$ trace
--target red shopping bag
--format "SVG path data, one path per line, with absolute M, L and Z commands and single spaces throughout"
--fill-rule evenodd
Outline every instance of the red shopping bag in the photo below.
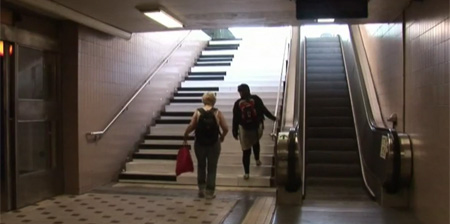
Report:
M 179 149 L 177 157 L 176 170 L 176 176 L 178 176 L 183 173 L 188 172 L 192 172 L 194 171 L 192 158 L 191 157 L 188 146 L 183 146 Z

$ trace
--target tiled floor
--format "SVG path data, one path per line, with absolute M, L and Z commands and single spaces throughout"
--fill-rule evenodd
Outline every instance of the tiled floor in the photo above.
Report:
M 3 214 L 1 218 L 3 224 L 29 223 L 38 224 L 101 224 L 105 223 L 130 224 L 159 224 L 167 223 L 174 224 L 191 223 L 212 224 L 221 223 L 236 203 L 237 199 L 218 199 L 210 200 L 187 197 L 143 196 L 124 194 L 104 194 L 91 193 L 77 196 L 59 196 L 19 210 L 11 213 Z
M 400 210 L 382 208 L 361 194 L 349 194 L 347 190 L 333 192 L 333 198 L 325 197 L 324 191 L 318 191 L 314 194 L 310 194 L 301 206 L 278 206 L 275 210 L 275 188 L 256 188 L 218 187 L 217 198 L 210 200 L 197 198 L 197 190 L 195 186 L 152 185 L 140 184 L 117 184 L 110 186 L 105 186 L 87 194 L 75 196 L 59 196 L 13 212 L 1 214 L 0 219 L 0 224 L 20 224 L 24 223 L 41 224 L 110 224 L 114 223 L 123 224 L 163 224 L 167 223 L 198 224 L 216 223 L 231 224 L 249 223 L 296 224 L 361 224 L 365 223 L 376 224 L 419 224 L 411 212 Z

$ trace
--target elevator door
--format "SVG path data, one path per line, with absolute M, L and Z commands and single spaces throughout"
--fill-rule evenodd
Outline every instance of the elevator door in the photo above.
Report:
M 19 208 L 58 194 L 62 193 L 61 157 L 57 145 L 58 113 L 57 86 L 57 58 L 56 54 L 23 46 L 17 45 L 14 57 L 14 69 L 7 74 L 9 81 L 6 87 L 9 93 L 8 98 L 9 103 L 7 108 L 8 120 L 8 132 L 9 144 L 7 150 L 8 159 L 13 160 L 9 164 L 10 168 L 9 179 L 12 196 L 11 209 Z

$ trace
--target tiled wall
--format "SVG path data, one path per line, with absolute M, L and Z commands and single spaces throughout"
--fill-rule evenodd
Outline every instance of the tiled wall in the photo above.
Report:
M 449 0 L 430 0 L 421 2 L 413 2 L 405 11 L 405 71 L 404 75 L 405 105 L 405 115 L 403 119 L 405 130 L 412 137 L 414 154 L 414 175 L 411 204 L 418 218 L 425 224 L 449 224 L 449 218 L 449 136 L 449 101 L 450 33 Z M 395 25 L 387 24 L 377 28 L 386 31 L 386 35 L 381 32 L 367 32 L 366 43 L 372 44 L 368 53 L 373 60 L 379 60 L 376 64 L 380 77 L 376 76 L 377 89 L 386 89 L 386 96 L 382 99 L 393 102 L 382 102 L 384 111 L 390 111 L 398 100 L 398 96 L 392 88 L 402 87 L 397 74 L 388 75 L 380 70 L 399 71 L 402 63 L 396 55 L 396 49 L 400 48 L 389 39 L 384 38 Z M 395 55 L 390 56 L 389 51 Z
M 382 112 L 383 118 L 387 124 L 387 120 L 391 114 L 396 113 L 398 117 L 397 129 L 403 131 L 404 120 L 403 113 L 404 112 L 403 105 L 404 90 L 403 85 L 404 78 L 403 75 L 403 43 L 402 23 L 380 24 L 369 24 L 361 27 L 361 33 L 367 53 L 370 68 L 374 82 Z
M 108 183 L 117 178 L 128 155 L 134 150 L 136 145 L 157 112 L 161 109 L 165 102 L 192 64 L 200 49 L 204 46 L 204 42 L 188 38 L 182 48 L 186 52 L 166 65 L 147 86 L 104 136 L 101 140 L 95 143 L 91 143 L 86 140 L 85 133 L 102 130 L 135 92 L 149 75 L 178 43 L 187 35 L 187 31 L 181 31 L 134 34 L 131 40 L 125 40 L 107 35 L 81 26 L 78 33 L 78 145 L 79 185 L 76 193 L 85 192 L 94 188 Z

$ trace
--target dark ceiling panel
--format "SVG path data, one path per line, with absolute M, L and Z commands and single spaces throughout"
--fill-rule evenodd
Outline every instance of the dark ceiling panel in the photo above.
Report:
M 297 19 L 309 19 L 326 18 L 345 19 L 364 18 L 368 18 L 368 5 L 367 0 L 296 0 L 296 15 Z

